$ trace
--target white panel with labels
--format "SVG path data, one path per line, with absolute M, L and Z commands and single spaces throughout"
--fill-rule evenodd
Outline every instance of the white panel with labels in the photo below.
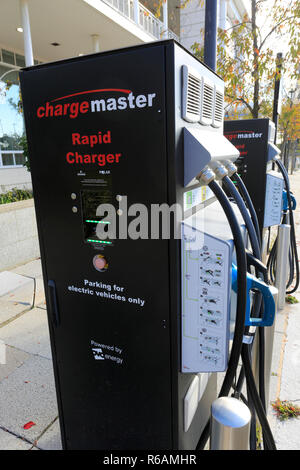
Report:
M 282 213 L 282 195 L 284 187 L 284 182 L 282 177 L 279 173 L 274 171 L 271 171 L 266 174 L 266 185 L 265 206 L 264 223 L 264 227 L 269 227 L 275 225 L 280 225 L 281 221 Z
M 218 372 L 226 369 L 228 359 L 229 331 L 231 272 L 231 247 L 230 243 L 202 232 L 183 222 L 182 227 L 182 329 L 182 372 L 186 373 L 205 372 Z

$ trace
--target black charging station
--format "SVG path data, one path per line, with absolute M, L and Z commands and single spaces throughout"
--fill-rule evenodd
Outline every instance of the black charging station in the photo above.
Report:
M 181 69 L 184 64 L 190 65 L 222 87 L 222 80 L 174 41 L 168 40 L 125 49 L 80 57 L 23 69 L 20 76 L 43 270 L 61 430 L 64 449 L 194 449 L 210 412 L 210 404 L 216 396 L 216 374 L 210 377 L 192 422 L 188 429 L 184 429 L 184 400 L 194 375 L 181 373 L 180 323 L 181 307 L 180 239 L 133 239 L 123 237 L 99 240 L 97 226 L 105 219 L 97 214 L 98 204 L 112 204 L 120 216 L 125 209 L 125 195 L 128 207 L 137 202 L 145 205 L 182 203 L 184 194 L 183 144 L 181 110 Z M 215 132 L 217 128 L 206 126 L 207 132 Z M 193 113 L 193 101 L 189 107 Z
M 224 135 L 240 151 L 240 156 L 236 161 L 237 171 L 246 186 L 254 206 L 257 216 L 262 236 L 264 228 L 273 225 L 278 225 L 281 221 L 281 205 L 283 184 L 282 177 L 277 173 L 282 182 L 279 186 L 282 192 L 278 191 L 277 199 L 278 204 L 275 202 L 276 196 L 268 193 L 268 184 L 267 173 L 271 174 L 273 165 L 272 160 L 280 151 L 274 144 L 275 128 L 274 124 L 270 119 L 264 118 L 259 119 L 252 119 L 224 121 Z M 273 220 L 266 220 L 273 210 Z M 277 205 L 273 207 L 270 206 L 273 202 Z

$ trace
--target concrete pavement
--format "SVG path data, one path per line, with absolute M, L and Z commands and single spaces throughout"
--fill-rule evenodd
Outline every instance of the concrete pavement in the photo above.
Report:
M 7 272 L 0 273 L 0 284 L 3 289 L 0 293 L 0 450 L 54 450 L 61 449 L 61 443 L 50 346 L 40 260 L 36 259 Z M 270 384 L 270 401 L 274 401 L 278 398 L 300 404 L 300 304 L 287 305 L 277 315 L 276 321 Z M 283 422 L 279 421 L 270 405 L 269 410 L 269 419 L 278 450 L 300 450 L 300 419 L 293 418 Z M 292 189 L 299 202 L 295 215 L 297 231 L 297 239 L 300 240 L 300 170 L 290 178 Z M 300 288 L 294 295 L 300 300 Z
M 270 401 L 274 402 L 277 398 L 292 402 L 296 405 L 300 406 L 300 286 L 294 294 L 299 303 L 295 304 L 285 304 L 285 308 L 277 313 L 273 351 L 272 370 L 270 381 Z M 270 406 L 269 415 L 269 420 L 278 450 L 300 450 L 300 419 L 294 418 L 284 421 L 280 421 L 275 415 Z M 298 202 L 294 215 L 297 245 L 299 247 L 300 239 L 300 170 L 290 176 L 291 189 Z
M 48 450 L 61 449 L 61 443 L 50 347 L 49 334 L 40 260 L 34 260 L 11 271 L 5 276 L 10 279 L 12 290 L 0 296 L 0 339 L 5 345 L 5 364 L 0 364 L 0 450 L 22 449 L 26 450 L 41 449 Z M 15 288 L 13 282 L 19 280 L 9 277 L 11 273 L 22 276 L 26 282 Z

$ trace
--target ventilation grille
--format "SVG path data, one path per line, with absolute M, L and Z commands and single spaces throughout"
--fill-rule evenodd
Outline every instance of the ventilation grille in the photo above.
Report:
M 214 88 L 212 84 L 205 79 L 203 79 L 202 94 L 202 102 L 200 118 L 200 122 L 207 125 L 212 124 L 213 112 L 214 90 Z
M 216 127 L 220 127 L 223 121 L 223 114 L 224 98 L 223 93 L 215 88 L 215 94 L 214 109 L 214 113 L 213 126 Z
M 188 75 L 187 94 L 187 112 L 193 114 L 197 117 L 197 121 L 199 119 L 200 111 L 200 100 L 201 86 L 201 82 L 200 80 L 189 73 Z
M 196 74 L 193 70 L 191 71 L 190 67 L 183 66 L 183 78 L 182 101 L 182 118 L 189 122 L 198 122 L 200 117 L 200 108 L 201 86 L 201 77 Z
M 182 119 L 195 124 L 197 122 L 203 125 L 212 126 L 219 129 L 223 123 L 224 94 L 222 85 L 217 84 L 214 80 L 200 74 L 198 70 L 186 65 L 182 65 L 182 100 L 181 113 Z

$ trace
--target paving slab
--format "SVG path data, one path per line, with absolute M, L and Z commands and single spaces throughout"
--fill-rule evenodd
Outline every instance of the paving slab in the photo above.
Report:
M 38 355 L 51 360 L 51 353 L 47 315 L 46 309 L 35 308 L 25 313 L 13 321 L 0 328 L 0 339 L 10 346 L 12 346 L 28 353 Z
M 19 367 L 25 363 L 25 362 L 30 356 L 29 354 L 25 352 L 10 346 L 4 345 L 5 347 L 5 355 L 6 357 L 5 364 L 0 363 L 0 381 L 1 381 L 5 378 L 6 378 Z
M 39 258 L 35 260 L 34 260 L 16 267 L 15 268 L 11 270 L 11 272 L 26 276 L 31 276 L 37 278 L 42 278 L 42 272 L 41 259 Z
M 0 428 L 5 429 L 18 436 L 26 438 L 30 442 L 34 443 L 41 435 L 54 421 L 58 415 L 54 381 L 51 360 L 37 356 L 31 356 L 25 363 L 0 382 Z M 28 429 L 24 429 L 24 425 L 32 421 L 34 425 Z
M 35 444 L 39 449 L 46 450 L 62 450 L 62 446 L 59 421 L 58 417 L 55 421 L 36 442 Z
M 6 299 L 5 301 L 0 298 L 0 327 L 5 324 L 12 320 L 21 314 L 25 311 L 30 309 L 31 308 L 31 304 L 29 302 L 24 305 L 24 303 L 18 302 L 11 300 L 7 301 Z
M 4 430 L 0 429 L 0 450 L 29 450 L 32 448 L 32 444 L 29 443 L 23 440 Z
M 20 276 L 28 281 L 27 283 L 15 290 L 8 293 L 0 297 L 0 300 L 15 303 L 19 303 L 27 307 L 32 305 L 34 299 L 34 303 L 37 304 L 41 303 L 45 299 L 43 280 L 39 278 L 35 279 L 32 277 L 28 277 Z M 20 275 L 14 274 L 18 276 Z
M 0 273 L 0 297 L 4 296 L 5 295 L 10 294 L 20 288 L 25 286 L 26 284 L 33 283 L 33 280 L 28 277 L 23 276 L 19 274 L 9 271 L 3 271 L 1 272 Z
M 40 305 L 45 302 L 45 297 L 43 281 L 41 273 L 41 267 L 39 259 L 18 267 L 19 273 L 16 272 L 4 271 L 0 273 L 0 326 L 12 320 L 23 312 L 27 311 L 35 305 Z

